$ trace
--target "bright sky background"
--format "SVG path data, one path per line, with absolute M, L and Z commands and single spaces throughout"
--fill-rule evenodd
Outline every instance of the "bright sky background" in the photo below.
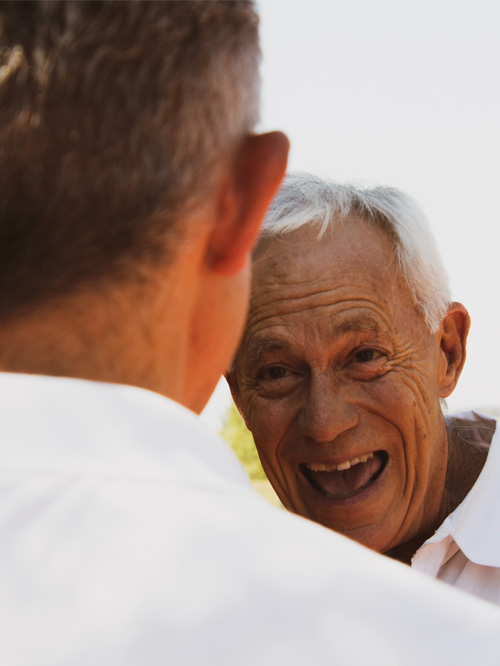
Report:
M 475 408 L 500 408 L 500 330 L 500 20 L 500 1 L 418 0 L 261 0 L 258 4 L 261 20 L 261 40 L 263 53 L 261 123 L 260 130 L 282 129 L 291 140 L 289 169 L 308 171 L 336 180 L 397 186 L 418 200 L 431 222 L 451 283 L 453 298 L 466 304 L 472 318 L 467 364 L 457 389 L 448 400 L 450 411 Z M 216 425 L 227 404 L 227 391 L 220 386 L 205 417 Z

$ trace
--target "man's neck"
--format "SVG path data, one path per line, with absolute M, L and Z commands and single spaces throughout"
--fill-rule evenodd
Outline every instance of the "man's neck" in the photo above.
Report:
M 175 306 L 175 299 L 171 298 L 161 307 L 160 298 L 150 300 L 136 288 L 122 287 L 103 293 L 88 293 L 76 295 L 0 326 L 0 371 L 71 377 L 139 386 L 178 400 L 183 380 L 183 365 L 187 335 L 183 328 L 182 309 L 176 308 L 174 314 L 168 311 L 167 305 Z

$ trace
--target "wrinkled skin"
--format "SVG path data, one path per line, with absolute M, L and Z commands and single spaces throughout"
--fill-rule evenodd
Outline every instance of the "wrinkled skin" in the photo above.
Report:
M 450 491 L 447 475 L 449 453 L 447 433 L 438 398 L 448 396 L 454 388 L 465 358 L 465 341 L 470 320 L 462 305 L 453 303 L 439 331 L 431 335 L 414 303 L 392 255 L 390 242 L 381 230 L 356 217 L 318 241 L 316 229 L 306 228 L 280 239 L 262 242 L 255 256 L 251 307 L 244 337 L 228 380 L 236 402 L 253 435 L 266 473 L 285 508 L 336 530 L 379 552 L 388 552 L 407 543 L 412 551 L 428 537 L 458 502 L 465 490 Z M 337 465 L 373 454 L 373 458 L 356 466 L 355 481 L 342 492 L 325 479 L 331 474 L 311 474 L 311 467 Z

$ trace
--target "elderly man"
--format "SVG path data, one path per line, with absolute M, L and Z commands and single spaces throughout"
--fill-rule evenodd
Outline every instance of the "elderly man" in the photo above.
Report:
M 282 134 L 255 135 L 258 47 L 257 17 L 250 2 L 0 3 L 1 186 L 0 337 L 0 563 L 1 663 L 6 665 L 105 666 L 299 664 L 443 664 L 497 663 L 496 644 L 500 626 L 498 610 L 422 578 L 332 532 L 270 508 L 255 495 L 230 451 L 202 429 L 196 418 L 234 352 L 246 315 L 250 252 L 263 215 L 284 174 L 288 144 Z
M 464 364 L 469 317 L 463 305 L 451 302 L 446 275 L 425 219 L 413 200 L 395 190 L 381 187 L 366 189 L 334 184 L 299 173 L 284 183 L 269 213 L 254 254 L 254 282 L 246 330 L 229 379 L 233 395 L 254 437 L 265 471 L 286 508 L 340 532 L 376 550 L 415 567 L 487 599 L 500 603 L 500 530 L 496 529 L 500 502 L 497 484 L 500 456 L 499 436 L 494 419 L 473 413 L 445 420 L 439 402 L 453 392 Z

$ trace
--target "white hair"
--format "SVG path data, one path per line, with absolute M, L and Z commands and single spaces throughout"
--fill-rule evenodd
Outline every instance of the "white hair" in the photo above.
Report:
M 347 223 L 349 216 L 355 214 L 367 221 L 378 225 L 391 240 L 395 256 L 400 270 L 412 295 L 415 305 L 422 314 L 430 331 L 436 332 L 449 306 L 451 299 L 447 274 L 438 252 L 436 243 L 428 222 L 416 201 L 397 189 L 379 186 L 363 188 L 349 184 L 339 184 L 305 173 L 292 173 L 286 177 L 265 219 L 259 240 L 285 235 L 307 225 L 318 226 L 318 239 L 329 229 L 333 229 L 338 223 Z

